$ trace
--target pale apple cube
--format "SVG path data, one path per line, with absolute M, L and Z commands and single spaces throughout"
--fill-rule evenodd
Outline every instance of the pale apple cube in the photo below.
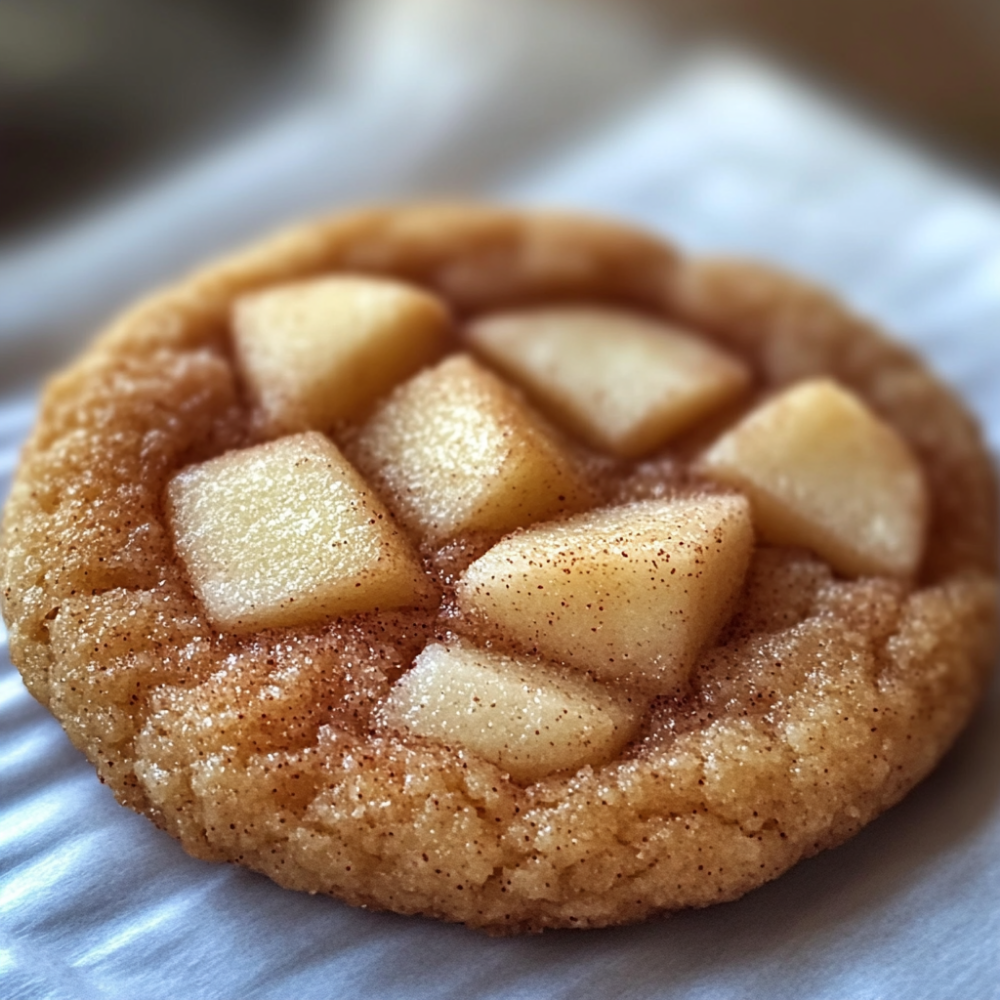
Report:
M 882 575 L 907 577 L 915 572 L 921 562 L 928 519 L 928 493 L 921 466 L 901 436 L 848 390 L 829 380 L 814 380 L 790 388 L 751 413 L 716 442 L 703 457 L 701 467 L 709 475 L 744 492 L 751 500 L 756 527 L 761 537 L 773 544 L 810 548 L 845 576 Z
M 485 637 L 592 673 L 601 679 L 628 682 L 662 692 L 683 688 L 699 654 L 712 641 L 733 610 L 743 585 L 754 544 L 749 505 L 742 496 L 716 495 L 640 502 L 586 513 L 561 522 L 541 525 L 505 538 L 467 568 L 457 587 L 458 606 L 469 623 Z
M 391 507 L 411 529 L 435 544 L 470 531 L 503 532 L 585 505 L 588 494 L 568 457 L 515 391 L 467 355 L 455 355 L 400 386 L 363 428 L 357 444 L 359 461 L 366 473 L 378 483 Z
M 240 631 L 315 623 L 341 615 L 423 603 L 430 595 L 430 585 L 413 551 L 386 510 L 361 477 L 330 441 L 317 432 L 309 432 L 234 452 L 181 471 L 168 485 L 167 500 L 176 549 L 212 622 L 221 629 Z
M 549 417 L 593 447 L 627 459 L 647 455 L 741 397 L 750 385 L 750 371 L 742 361 L 695 334 L 664 322 L 622 310 L 593 307 L 547 307 L 488 315 L 470 324 L 466 337 L 476 353 L 524 388 Z
M 383 718 L 393 728 L 454 747 L 462 747 L 504 769 L 516 782 L 531 783 L 555 772 L 574 771 L 585 765 L 597 766 L 615 758 L 636 733 L 645 701 L 635 704 L 626 695 L 612 692 L 584 675 L 572 676 L 539 662 L 478 649 L 466 644 L 431 644 L 419 654 L 412 669 L 396 684 L 382 708 Z
M 328 430 L 339 422 L 361 417 L 384 393 L 442 355 L 450 333 L 450 315 L 440 299 L 409 284 L 380 278 L 353 276 L 329 276 L 298 282 L 243 296 L 235 303 L 233 317 L 234 340 L 239 366 L 269 430 L 274 433 L 312 429 Z

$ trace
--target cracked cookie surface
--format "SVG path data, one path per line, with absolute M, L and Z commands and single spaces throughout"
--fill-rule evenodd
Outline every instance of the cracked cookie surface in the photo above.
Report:
M 302 227 L 202 272 L 128 312 L 48 388 L 5 514 L 2 557 L 4 610 L 14 659 L 32 693 L 50 708 L 122 802 L 148 815 L 199 857 L 239 861 L 297 889 L 330 893 L 352 903 L 452 919 L 500 933 L 605 925 L 737 897 L 819 850 L 836 845 L 900 798 L 940 760 L 980 697 L 996 652 L 997 534 L 994 476 L 972 420 L 920 363 L 819 291 L 753 264 L 688 260 L 647 235 L 592 220 L 462 206 L 374 210 Z M 916 456 L 928 497 L 919 567 L 864 576 L 833 547 L 819 556 L 757 530 L 752 555 L 732 557 L 746 581 L 693 650 L 681 684 L 595 674 L 593 663 L 569 679 L 575 645 L 540 646 L 534 617 L 514 639 L 463 606 L 463 578 L 509 539 L 560 537 L 594 510 L 658 508 L 691 498 L 731 498 L 741 486 L 707 479 L 699 463 L 721 436 L 792 386 L 831 379 L 869 407 Z M 169 485 L 190 470 L 297 439 L 306 410 L 252 392 L 233 337 L 233 306 L 276 287 L 341 275 L 378 277 L 418 288 L 423 338 L 385 397 L 337 410 L 314 388 L 308 400 L 336 454 L 322 452 L 323 476 L 347 463 L 395 516 L 392 536 L 415 568 L 387 574 L 369 560 L 357 572 L 394 581 L 390 603 L 338 611 L 325 592 L 298 625 L 280 616 L 240 629 L 210 613 L 179 547 Z M 487 352 L 464 361 L 493 316 L 557 309 L 607 310 L 686 330 L 736 363 L 707 369 L 718 410 L 707 416 L 687 401 L 651 423 L 626 400 L 607 403 L 617 420 L 608 436 L 586 424 L 593 391 L 576 378 L 543 399 L 533 378 L 550 363 L 544 353 L 515 390 L 518 373 Z M 398 705 L 415 670 L 457 670 L 503 691 L 510 657 L 546 660 L 538 696 L 581 698 L 577 719 L 559 723 L 600 748 L 590 763 L 546 751 L 494 760 L 446 727 L 435 733 L 409 731 Z M 440 451 L 416 437 L 401 449 L 393 433 L 416 398 L 420 414 L 455 399 L 470 364 L 493 367 L 492 379 L 469 388 L 480 456 L 519 489 L 514 518 L 483 477 L 468 476 L 460 505 L 448 502 Z M 480 423 L 484 412 L 504 431 L 523 418 L 525 447 L 503 466 Z

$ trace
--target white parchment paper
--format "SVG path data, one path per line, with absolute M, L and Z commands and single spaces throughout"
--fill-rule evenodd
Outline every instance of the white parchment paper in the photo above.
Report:
M 117 805 L 50 716 L 31 700 L 6 658 L 0 668 L 0 995 L 8 1000 L 118 998 L 491 998 L 829 998 L 833 1000 L 990 1000 L 1000 997 L 1000 688 L 930 780 L 847 845 L 804 863 L 774 883 L 734 903 L 628 928 L 496 941 L 456 926 L 361 911 L 280 889 L 259 875 L 189 859 L 172 839 Z M 543 112 L 564 126 L 557 143 L 524 138 L 523 156 L 508 155 L 498 173 L 472 149 L 461 187 L 476 194 L 623 215 L 700 251 L 752 252 L 817 278 L 918 348 L 962 393 L 984 422 L 994 454 L 1000 449 L 1000 202 L 754 64 L 720 53 L 675 74 L 653 66 L 641 41 L 618 39 L 615 59 L 632 62 L 630 85 L 589 122 L 556 103 Z M 0 257 L 0 466 L 5 488 L 33 415 L 33 393 L 25 389 L 40 366 L 78 342 L 91 324 L 145 284 L 197 263 L 199 255 L 288 214 L 376 195 L 396 195 L 447 187 L 466 134 L 477 142 L 519 102 L 530 102 L 531 68 L 495 64 L 467 103 L 438 111 L 434 144 L 395 137 L 405 169 L 364 170 L 376 150 L 386 148 L 397 111 L 378 119 L 306 105 L 185 174 Z M 317 156 L 341 148 L 341 163 Z

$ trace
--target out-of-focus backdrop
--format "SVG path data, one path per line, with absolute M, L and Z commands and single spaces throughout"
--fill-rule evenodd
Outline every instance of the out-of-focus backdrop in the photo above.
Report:
M 440 59 L 491 59 L 496 17 L 481 0 L 461 4 L 437 0 L 131 0 L 0 0 L 0 242 L 8 242 L 54 222 L 92 201 L 174 169 L 212 145 L 219 145 L 309 93 L 334 102 L 382 87 L 385 81 L 357 64 L 371 58 L 387 75 L 408 71 L 405 92 L 442 86 Z M 650 60 L 658 52 L 665 66 L 722 39 L 748 46 L 836 91 L 843 100 L 994 178 L 1000 174 L 1000 5 L 994 0 L 610 0 L 601 15 L 620 34 L 642 34 Z M 519 33 L 526 49 L 600 15 L 584 0 L 541 0 L 534 4 L 510 2 L 500 43 L 510 45 Z M 533 114 L 530 99 L 501 125 L 511 142 L 521 139 Z M 457 21 L 463 23 L 459 39 L 468 51 L 448 52 Z

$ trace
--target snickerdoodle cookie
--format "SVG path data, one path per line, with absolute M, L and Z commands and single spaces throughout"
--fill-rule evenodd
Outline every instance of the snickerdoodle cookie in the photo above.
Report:
M 3 602 L 14 663 L 122 802 L 148 816 L 199 857 L 242 862 L 293 888 L 332 894 L 353 904 L 442 917 L 500 933 L 607 925 L 736 897 L 855 832 L 928 774 L 963 726 L 981 695 L 997 649 L 997 505 L 992 469 L 972 419 L 921 363 L 820 291 L 751 263 L 687 260 L 658 240 L 604 221 L 465 206 L 372 210 L 304 226 L 201 272 L 130 310 L 48 388 L 7 505 L 2 542 Z

